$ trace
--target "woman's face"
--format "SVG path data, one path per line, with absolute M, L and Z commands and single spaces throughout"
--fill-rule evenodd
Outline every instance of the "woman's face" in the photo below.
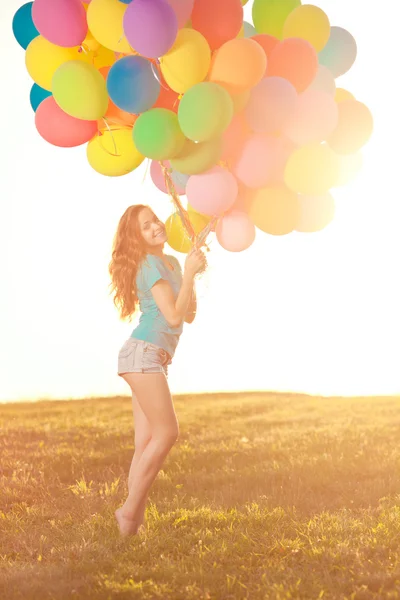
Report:
M 138 222 L 140 231 L 148 249 L 154 248 L 158 246 L 163 246 L 167 239 L 166 229 L 164 225 L 157 217 L 152 210 L 148 208 L 143 208 L 138 215 Z

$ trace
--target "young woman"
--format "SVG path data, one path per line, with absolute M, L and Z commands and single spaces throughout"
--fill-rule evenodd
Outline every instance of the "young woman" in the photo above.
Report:
M 112 289 L 115 293 L 114 304 L 119 308 L 121 320 L 133 317 L 138 303 L 142 314 L 138 324 L 120 350 L 118 357 L 118 373 L 131 387 L 135 430 L 135 451 L 130 468 L 128 483 L 129 494 L 123 506 L 114 512 L 122 535 L 136 534 L 144 519 L 145 508 L 149 491 L 165 459 L 178 437 L 179 428 L 167 380 L 168 366 L 171 362 L 183 329 L 183 321 L 190 323 L 194 320 L 197 304 L 194 282 L 195 275 L 205 270 L 207 263 L 203 250 L 193 248 L 187 256 L 183 274 L 178 259 L 164 253 L 163 248 L 167 238 L 165 226 L 147 205 L 133 205 L 126 210 L 119 223 L 113 244 L 112 259 L 109 265 Z

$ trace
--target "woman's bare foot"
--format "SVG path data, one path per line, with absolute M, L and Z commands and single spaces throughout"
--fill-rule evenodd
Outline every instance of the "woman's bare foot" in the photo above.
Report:
M 135 535 L 139 533 L 139 529 L 142 525 L 143 521 L 139 521 L 135 519 L 128 518 L 122 514 L 122 506 L 115 511 L 115 516 L 117 520 L 119 526 L 120 532 L 122 536 Z

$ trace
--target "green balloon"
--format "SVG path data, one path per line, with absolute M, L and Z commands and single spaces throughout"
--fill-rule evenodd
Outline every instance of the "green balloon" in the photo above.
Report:
M 196 143 L 190 140 L 187 140 L 180 154 L 175 158 L 170 161 L 171 167 L 178 172 L 188 175 L 198 174 L 208 170 L 217 164 L 220 158 L 223 146 L 221 137 L 206 142 Z
M 155 108 L 142 113 L 137 119 L 133 128 L 133 137 L 135 145 L 140 153 L 149 158 L 156 160 L 168 160 L 174 157 L 180 153 L 185 142 L 185 137 L 180 128 L 177 116 L 173 111 L 163 108 Z
M 187 138 L 194 141 L 204 142 L 220 136 L 230 123 L 234 113 L 233 102 L 231 97 L 227 91 L 221 86 L 213 82 L 202 82 L 191 87 L 184 95 L 180 102 L 178 113 L 178 117 L 181 129 Z
M 252 11 L 253 22 L 258 34 L 269 34 L 281 40 L 283 36 L 283 26 L 288 16 L 293 10 L 301 5 L 301 0 L 254 0 Z

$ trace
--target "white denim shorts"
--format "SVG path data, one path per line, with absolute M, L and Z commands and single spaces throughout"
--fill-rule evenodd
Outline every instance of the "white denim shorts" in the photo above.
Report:
M 134 338 L 130 337 L 123 345 L 120 350 L 118 356 L 118 375 L 120 376 L 124 373 L 134 372 L 141 373 L 149 373 L 164 372 L 166 377 L 168 377 L 168 366 L 172 361 L 170 354 L 160 347 L 152 343 Z

